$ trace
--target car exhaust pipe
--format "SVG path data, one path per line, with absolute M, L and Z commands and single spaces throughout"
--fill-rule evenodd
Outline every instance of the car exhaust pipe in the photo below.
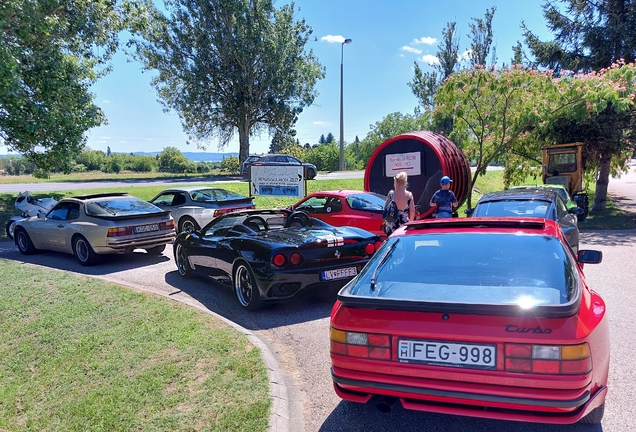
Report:
M 385 413 L 389 413 L 398 400 L 396 397 L 388 396 L 384 396 L 377 402 L 376 407 L 380 412 Z

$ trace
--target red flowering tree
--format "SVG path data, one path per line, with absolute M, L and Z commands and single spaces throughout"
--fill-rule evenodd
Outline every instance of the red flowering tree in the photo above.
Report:
M 459 143 L 467 158 L 477 164 L 473 179 L 473 185 L 478 175 L 483 175 L 491 162 L 502 163 L 505 168 L 504 180 L 507 184 L 522 180 L 533 174 L 537 175 L 536 167 L 541 163 L 541 147 L 556 143 L 549 140 L 556 125 L 567 123 L 573 125 L 585 123 L 592 115 L 609 110 L 617 115 L 631 111 L 634 106 L 634 80 L 636 76 L 636 67 L 621 63 L 597 73 L 575 74 L 565 71 L 556 79 L 549 70 L 542 72 L 521 67 L 495 70 L 476 68 L 450 75 L 439 88 L 435 97 L 435 115 L 441 118 L 449 116 L 454 117 L 454 128 L 449 137 Z M 625 165 L 627 152 L 621 149 L 629 148 L 627 137 L 622 147 L 612 147 L 607 170 L 607 178 L 612 164 L 616 167 Z M 604 172 L 599 157 L 597 183 L 597 199 L 599 194 L 598 181 Z M 469 194 L 468 207 L 472 205 Z M 606 196 L 606 188 L 602 192 Z

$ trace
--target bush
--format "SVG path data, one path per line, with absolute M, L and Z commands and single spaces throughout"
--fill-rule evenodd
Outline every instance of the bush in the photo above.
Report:
M 228 172 L 232 174 L 238 174 L 240 169 L 240 164 L 239 160 L 236 156 L 230 155 L 231 156 L 224 157 L 221 164 L 221 170 Z

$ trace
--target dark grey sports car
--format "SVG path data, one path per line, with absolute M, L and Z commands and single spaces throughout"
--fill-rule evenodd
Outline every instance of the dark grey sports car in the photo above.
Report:
M 231 213 L 220 216 L 201 229 L 179 234 L 174 243 L 175 260 L 179 273 L 185 277 L 198 275 L 210 278 L 233 288 L 241 306 L 249 310 L 258 310 L 270 301 L 290 298 L 304 290 L 315 288 L 336 291 L 357 275 L 381 244 L 381 237 L 359 228 L 331 226 L 302 212 L 294 212 L 284 209 L 271 210 L 250 210 Z

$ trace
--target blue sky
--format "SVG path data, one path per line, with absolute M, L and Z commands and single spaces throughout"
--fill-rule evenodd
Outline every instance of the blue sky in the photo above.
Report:
M 339 116 L 341 39 L 350 38 L 353 42 L 344 46 L 344 141 L 352 143 L 357 135 L 362 140 L 368 133 L 371 125 L 393 112 L 412 114 L 418 103 L 407 84 L 413 77 L 413 65 L 416 60 L 425 71 L 429 70 L 428 63 L 435 54 L 447 22 L 456 21 L 461 53 L 470 46 L 469 25 L 472 17 L 483 18 L 487 8 L 496 7 L 493 23 L 494 44 L 499 64 L 511 62 L 512 48 L 521 37 L 520 24 L 522 20 L 544 40 L 552 38 L 545 28 L 540 0 L 449 0 L 443 1 L 421 0 L 339 0 L 296 0 L 297 19 L 304 18 L 313 29 L 313 37 L 308 44 L 326 69 L 326 77 L 317 84 L 319 94 L 313 105 L 300 114 L 296 129 L 300 143 L 317 143 L 321 135 L 331 133 L 339 140 Z M 95 103 L 103 109 L 109 121 L 108 125 L 90 130 L 87 134 L 89 148 L 106 151 L 108 145 L 113 152 L 160 151 L 169 145 L 184 151 L 203 151 L 194 144 L 186 145 L 187 138 L 176 113 L 164 113 L 150 84 L 151 72 L 143 72 L 140 63 L 128 62 L 124 54 L 118 54 L 114 60 L 114 71 L 94 85 Z M 251 138 L 250 153 L 267 153 L 271 138 L 265 133 Z M 207 143 L 207 152 L 238 152 L 238 136 L 229 145 L 219 151 L 217 140 Z M 277 8 L 288 2 L 275 0 Z M 6 147 L 0 147 L 0 153 L 6 153 Z

